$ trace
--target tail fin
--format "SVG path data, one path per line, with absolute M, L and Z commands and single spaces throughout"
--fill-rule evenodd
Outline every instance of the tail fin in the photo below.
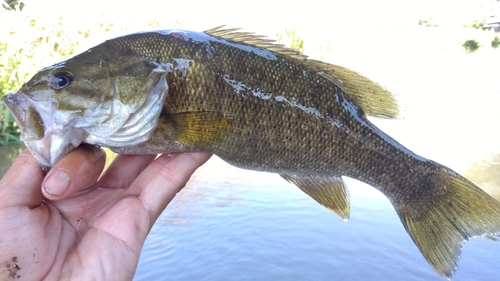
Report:
M 391 199 L 402 222 L 407 231 L 429 264 L 443 277 L 450 279 L 458 267 L 458 262 L 461 253 L 462 243 L 476 237 L 488 235 L 500 234 L 500 203 L 491 197 L 471 182 L 449 169 L 434 162 L 437 166 L 434 173 L 426 182 L 425 190 L 431 193 L 423 196 L 426 202 L 419 204 L 412 202 L 395 202 L 395 197 Z

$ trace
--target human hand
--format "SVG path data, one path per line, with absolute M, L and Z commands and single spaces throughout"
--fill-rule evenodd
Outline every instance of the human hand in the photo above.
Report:
M 211 154 L 206 152 L 186 153 L 160 156 L 155 160 L 155 155 L 119 155 L 99 180 L 105 161 L 105 154 L 100 148 L 89 146 L 81 146 L 69 154 L 52 168 L 45 177 L 37 162 L 27 150 L 21 153 L 0 183 L 0 280 L 131 280 L 135 272 L 143 244 L 149 231 L 160 214 L 177 193 L 186 183 L 194 171 L 210 158 Z

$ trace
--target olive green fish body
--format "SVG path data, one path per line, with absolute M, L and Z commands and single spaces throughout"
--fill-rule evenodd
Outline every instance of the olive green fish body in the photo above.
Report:
M 182 142 L 196 148 L 211 151 L 235 165 L 242 167 L 279 173 L 286 172 L 331 175 L 347 175 L 352 170 L 355 159 L 364 159 L 359 155 L 378 153 L 407 155 L 413 159 L 425 160 L 402 147 L 368 121 L 359 105 L 341 87 L 319 73 L 316 66 L 310 67 L 306 61 L 239 43 L 240 48 L 234 47 L 235 43 L 225 41 L 206 35 L 196 41 L 181 33 L 174 35 L 168 34 L 149 33 L 130 36 L 113 41 L 117 49 L 132 48 L 136 52 L 150 56 L 163 63 L 173 62 L 172 68 L 182 68 L 177 61 L 182 60 L 187 69 L 174 71 L 167 75 L 167 84 L 171 85 L 160 120 L 164 123 L 174 126 L 178 115 L 185 113 L 209 112 L 224 119 L 203 126 L 220 126 L 213 134 L 224 133 L 213 139 L 208 134 L 202 135 L 197 132 L 183 132 L 187 134 L 201 135 Z M 157 132 L 159 140 L 164 139 L 166 147 L 179 136 L 163 136 L 164 129 Z M 159 49 L 157 54 L 148 53 L 146 49 Z M 150 37 L 151 42 L 145 43 L 143 37 Z M 159 146 L 160 152 L 169 148 Z M 149 44 L 161 47 L 148 48 Z M 360 152 L 362 146 L 367 149 Z M 270 154 L 274 157 L 263 157 Z
M 308 59 L 295 51 L 273 43 L 269 40 L 254 34 L 216 28 L 203 33 L 178 30 L 138 33 L 110 40 L 66 61 L 42 70 L 17 93 L 7 95 L 3 100 L 10 108 L 23 131 L 23 139 L 43 167 L 50 167 L 68 152 L 83 142 L 105 146 L 119 153 L 162 153 L 206 150 L 212 152 L 231 164 L 242 168 L 277 173 L 319 202 L 345 219 L 349 218 L 349 194 L 341 176 L 349 176 L 374 186 L 389 198 L 409 234 L 431 266 L 444 277 L 450 278 L 457 268 L 462 243 L 474 237 L 500 233 L 500 204 L 472 183 L 450 169 L 415 154 L 375 127 L 365 116 L 394 117 L 397 113 L 397 103 L 388 91 L 365 77 L 342 67 Z
M 363 111 L 354 99 L 337 84 L 325 77 L 314 63 L 310 64 L 300 56 L 292 57 L 288 54 L 274 53 L 241 43 L 236 43 L 201 34 L 198 38 L 190 40 L 187 34 L 173 34 L 134 34 L 122 39 L 125 43 L 113 42 L 135 48 L 135 52 L 144 53 L 162 62 L 172 61 L 171 57 L 180 57 L 191 65 L 183 71 L 179 70 L 167 77 L 169 85 L 176 85 L 170 91 L 160 120 L 167 124 L 177 122 L 175 115 L 181 113 L 210 112 L 222 119 L 195 127 L 219 127 L 211 133 L 190 132 L 186 130 L 185 134 L 194 136 L 188 140 L 180 140 L 184 145 L 189 144 L 189 150 L 209 150 L 231 164 L 243 168 L 278 173 L 284 175 L 348 176 L 365 181 L 377 187 L 383 192 L 397 193 L 400 188 L 394 184 L 403 172 L 406 179 L 412 170 L 432 169 L 430 162 L 406 149 L 367 120 Z M 171 139 L 163 134 L 164 130 L 159 130 L 159 139 L 168 141 L 159 145 L 158 151 L 175 151 L 176 135 Z M 143 37 L 150 37 L 150 44 L 157 46 L 158 53 L 152 54 L 145 51 L 149 47 L 142 47 Z M 412 190 L 407 190 L 407 196 L 411 196 Z M 388 99 L 383 92 L 380 98 Z

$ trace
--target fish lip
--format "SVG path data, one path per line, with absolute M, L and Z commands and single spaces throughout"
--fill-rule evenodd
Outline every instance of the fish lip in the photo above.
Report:
M 9 93 L 2 98 L 2 102 L 6 105 L 17 123 L 18 123 L 22 131 L 24 126 L 25 127 L 26 122 L 25 121 L 26 119 L 23 113 L 27 110 L 28 106 L 26 102 L 26 98 L 23 96 L 18 92 L 19 93 Z
M 16 93 L 9 93 L 2 98 L 2 102 L 7 106 L 13 117 L 20 127 L 21 133 L 20 137 L 21 141 L 28 141 L 42 139 L 44 136 L 44 132 L 45 130 L 43 121 L 36 109 L 31 102 L 31 100 L 23 93 L 20 91 Z

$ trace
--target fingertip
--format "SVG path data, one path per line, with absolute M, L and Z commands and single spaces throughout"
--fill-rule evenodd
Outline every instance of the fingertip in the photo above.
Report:
M 211 152 L 205 151 L 200 151 L 198 152 L 194 152 L 190 153 L 195 159 L 198 164 L 201 165 L 203 164 L 211 158 L 212 154 Z
M 188 170 L 192 170 L 192 172 L 191 173 L 201 166 L 211 158 L 212 154 L 211 152 L 203 151 L 195 151 L 197 152 L 180 153 L 181 159 L 177 159 L 174 161 L 178 161 L 183 163 L 183 167 Z
M 44 181 L 43 186 L 43 192 L 46 197 L 51 200 L 56 200 L 64 198 L 68 192 L 71 185 L 71 180 L 70 176 L 68 176 L 66 172 L 62 170 L 57 170 L 49 173 Z

